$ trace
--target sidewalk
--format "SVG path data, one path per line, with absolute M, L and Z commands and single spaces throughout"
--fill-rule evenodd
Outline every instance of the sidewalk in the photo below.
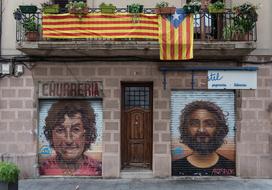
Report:
M 40 179 L 35 179 L 19 180 L 19 190 L 272 190 L 272 179 L 242 179 L 238 178 L 222 179 L 196 178 L 186 179 L 172 179 L 174 178 L 162 179 L 155 178 L 153 179 L 98 179 L 76 178 L 38 178 Z

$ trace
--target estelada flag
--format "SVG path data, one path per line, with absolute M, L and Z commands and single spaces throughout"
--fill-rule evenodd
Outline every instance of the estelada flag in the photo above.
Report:
M 187 14 L 181 9 L 176 9 L 175 14 L 167 16 L 159 16 L 159 31 L 160 53 L 160 60 L 185 60 L 192 59 L 193 57 L 193 14 Z

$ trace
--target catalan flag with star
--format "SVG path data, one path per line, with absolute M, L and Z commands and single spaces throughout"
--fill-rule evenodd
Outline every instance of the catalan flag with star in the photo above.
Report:
M 175 14 L 167 16 L 159 16 L 159 31 L 160 53 L 160 60 L 186 60 L 194 58 L 193 57 L 193 14 L 187 14 L 181 9 L 176 9 Z

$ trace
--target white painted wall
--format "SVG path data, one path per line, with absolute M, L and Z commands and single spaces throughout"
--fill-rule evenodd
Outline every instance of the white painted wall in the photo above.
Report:
M 13 11 L 21 4 L 33 4 L 39 6 L 41 2 L 45 2 L 48 0 L 3 0 L 3 21 L 2 25 L 3 29 L 2 34 L 2 55 L 18 55 L 22 53 L 16 50 L 16 43 L 15 39 L 16 35 L 15 26 L 16 26 L 15 21 L 13 17 Z M 260 4 L 260 7 L 258 11 L 259 15 L 258 25 L 257 23 L 258 39 L 257 43 L 258 51 L 262 54 L 271 54 L 272 50 L 272 21 L 271 23 L 272 17 L 271 13 L 272 9 L 272 0 L 237 0 L 232 3 L 234 5 L 240 4 L 244 2 L 251 2 L 254 4 Z M 88 5 L 91 7 L 98 7 L 101 2 L 109 3 L 113 3 L 118 7 L 126 7 L 126 5 L 134 3 L 140 3 L 147 7 L 151 7 L 149 8 L 155 7 L 156 3 L 162 0 L 149 0 L 151 1 L 143 0 L 88 0 Z M 178 7 L 182 7 L 186 0 L 168 0 L 169 4 Z

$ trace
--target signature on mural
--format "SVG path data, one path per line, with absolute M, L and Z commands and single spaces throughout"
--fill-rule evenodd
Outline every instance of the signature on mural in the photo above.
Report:
M 101 176 L 101 162 L 86 155 L 85 153 L 95 141 L 97 136 L 94 111 L 87 101 L 81 100 L 59 100 L 52 105 L 45 120 L 44 134 L 52 149 L 54 149 L 55 154 L 44 161 L 40 160 L 40 175 L 74 175 L 97 176 Z M 49 153 L 49 147 L 44 147 L 41 153 Z
M 208 76 L 208 81 L 219 81 L 224 78 L 223 77 L 223 76 L 220 75 L 220 73 L 210 73 Z

